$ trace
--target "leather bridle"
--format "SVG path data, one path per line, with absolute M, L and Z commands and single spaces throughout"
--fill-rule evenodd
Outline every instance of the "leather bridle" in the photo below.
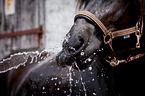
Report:
M 75 19 L 76 22 L 76 19 L 81 17 L 82 18 L 86 18 L 90 21 L 94 23 L 93 24 L 96 26 L 94 27 L 98 27 L 99 25 L 99 27 L 102 31 L 104 35 L 103 38 L 104 36 L 104 44 L 108 44 L 113 52 L 112 44 L 112 40 L 115 38 L 122 36 L 130 35 L 131 34 L 135 34 L 136 38 L 137 38 L 136 47 L 138 50 L 140 47 L 140 39 L 143 33 L 143 18 L 142 16 L 141 20 L 136 23 L 136 25 L 130 28 L 125 29 L 112 32 L 108 30 L 105 26 L 95 15 L 88 11 L 80 11 L 76 14 Z M 125 63 L 129 62 L 133 60 L 135 60 L 145 55 L 145 53 L 141 53 L 139 54 L 138 54 L 134 56 L 132 56 L 125 60 L 117 60 L 116 57 L 112 57 L 114 58 L 110 61 L 106 59 L 107 62 L 111 64 L 110 65 L 114 67 L 120 64 L 121 63 Z

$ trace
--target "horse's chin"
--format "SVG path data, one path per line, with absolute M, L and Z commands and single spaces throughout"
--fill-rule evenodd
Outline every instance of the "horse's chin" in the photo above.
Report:
M 96 54 L 94 53 L 93 53 L 89 55 L 85 55 L 85 54 L 81 52 L 76 54 L 72 54 L 66 51 L 61 51 L 57 56 L 56 61 L 57 59 L 58 65 L 63 66 L 70 65 L 74 65 L 75 67 L 79 67 L 80 69 L 84 69 L 88 67 L 92 62 Z
M 71 65 L 71 63 L 75 61 L 75 59 L 74 55 L 71 54 L 67 52 L 62 50 L 57 56 L 56 58 L 58 65 L 62 66 Z

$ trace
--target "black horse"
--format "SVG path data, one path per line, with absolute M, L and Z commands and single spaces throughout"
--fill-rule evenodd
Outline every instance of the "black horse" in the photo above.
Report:
M 80 6 L 80 10 L 84 10 L 88 11 L 92 13 L 105 25 L 109 32 L 113 32 L 119 30 L 134 27 L 137 23 L 137 30 L 140 30 L 139 33 L 133 33 L 117 37 L 112 39 L 113 35 L 107 35 L 105 39 L 103 31 L 99 25 L 95 23 L 89 16 L 81 15 L 80 14 L 75 17 L 75 22 L 63 43 L 63 48 L 61 52 L 56 56 L 49 57 L 43 61 L 37 63 L 29 64 L 29 59 L 25 66 L 21 66 L 17 69 L 6 73 L 6 78 L 0 81 L 6 81 L 7 87 L 5 87 L 8 96 L 14 96 L 56 96 L 63 96 L 67 95 L 78 96 L 94 96 L 92 95 L 101 96 L 145 96 L 144 88 L 145 84 L 144 69 L 145 58 L 144 60 L 144 51 L 145 47 L 144 42 L 145 44 L 143 27 L 144 7 L 145 2 L 142 0 L 76 0 Z M 117 59 L 118 60 L 123 60 L 123 63 L 118 63 Z M 116 67 L 109 66 L 113 63 Z M 109 44 L 105 43 L 109 40 Z M 110 44 L 110 39 L 112 40 Z M 140 36 L 139 38 L 136 36 Z

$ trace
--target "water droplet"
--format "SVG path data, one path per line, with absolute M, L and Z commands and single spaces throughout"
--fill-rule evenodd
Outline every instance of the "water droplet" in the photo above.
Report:
M 94 93 L 92 94 L 95 96 L 98 94 Z
M 92 59 L 90 58 L 88 58 L 88 60 L 90 63 Z
M 81 56 L 85 55 L 84 54 L 84 52 L 81 52 Z
M 85 63 L 93 61 L 91 60 L 93 59 L 89 58 L 85 60 Z
M 54 81 L 52 80 L 57 80 L 57 77 L 52 77 L 51 80 Z
M 90 72 L 90 74 L 93 74 L 93 72 Z
M 60 90 L 60 88 L 57 88 L 57 90 Z
M 79 80 L 76 80 L 76 83 L 79 83 Z
M 46 92 L 42 92 L 42 94 L 46 94 Z
M 73 49 L 71 50 L 76 51 L 76 49 L 74 47 L 70 47 L 70 49 Z
M 43 87 L 43 90 L 45 90 L 45 87 Z
M 96 53 L 92 53 L 95 55 L 96 55 Z
M 82 72 L 85 72 L 85 70 L 82 70 Z
M 61 81 L 57 82 L 60 84 L 61 84 Z
M 75 76 L 76 75 L 74 71 L 73 76 Z
M 90 72 L 92 69 L 91 65 L 89 68 Z

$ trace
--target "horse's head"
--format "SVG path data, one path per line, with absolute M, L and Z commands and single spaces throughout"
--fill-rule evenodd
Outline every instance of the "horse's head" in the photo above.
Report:
M 103 36 L 104 34 L 100 28 L 101 27 L 96 27 L 90 20 L 81 16 L 78 16 L 75 20 L 74 24 L 71 29 L 69 33 L 67 34 L 66 38 L 63 43 L 63 47 L 62 51 L 58 54 L 57 59 L 59 64 L 62 65 L 68 65 L 75 61 L 80 64 L 86 65 L 85 64 L 85 63 L 90 64 L 87 62 L 91 62 L 96 55 L 100 52 L 108 50 L 107 51 L 107 53 L 105 52 L 101 54 L 105 55 L 101 57 L 105 58 L 106 54 L 109 55 L 112 51 L 116 54 L 120 56 L 123 56 L 118 52 L 124 50 L 129 49 L 132 47 L 136 46 L 136 41 L 138 40 L 134 40 L 134 34 L 133 37 L 131 33 L 131 35 L 127 37 L 123 36 L 116 38 L 110 43 L 112 43 L 111 47 L 113 48 L 112 50 L 109 46 L 107 48 L 108 44 L 104 44 L 104 38 Z M 132 27 L 136 25 L 142 15 L 143 4 L 143 0 L 77 0 L 83 10 L 86 10 L 94 14 L 104 25 L 107 29 L 107 30 L 112 32 L 123 29 Z M 142 47 L 144 45 L 141 45 L 141 49 Z M 141 41 L 139 42 L 143 42 L 143 40 Z M 126 54 L 124 55 L 123 53 L 124 57 Z

